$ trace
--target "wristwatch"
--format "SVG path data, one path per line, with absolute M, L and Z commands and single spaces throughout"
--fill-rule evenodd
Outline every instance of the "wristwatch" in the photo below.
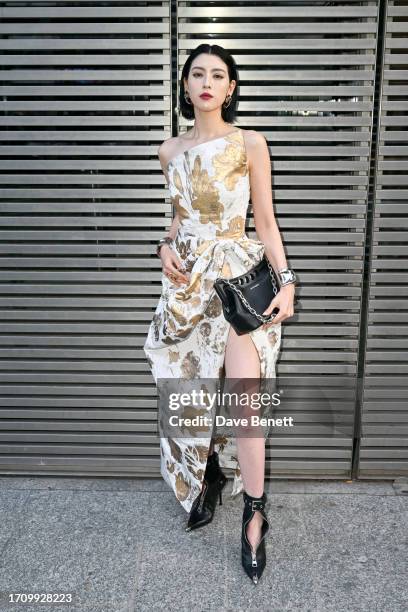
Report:
M 160 257 L 160 251 L 161 247 L 165 244 L 167 244 L 171 245 L 174 241 L 174 239 L 169 236 L 165 236 L 167 237 L 160 239 L 157 245 L 156 251 L 156 255 Z
M 278 271 L 278 276 L 280 281 L 280 285 L 281 287 L 288 284 L 295 283 L 297 282 L 297 278 L 294 271 L 293 270 L 288 268 L 285 268 Z

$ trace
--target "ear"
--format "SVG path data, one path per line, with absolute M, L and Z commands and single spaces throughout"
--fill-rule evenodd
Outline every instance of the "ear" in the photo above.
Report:
M 233 83 L 233 85 L 232 91 L 231 91 L 227 94 L 232 96 L 234 91 L 235 91 L 236 83 L 236 81 L 235 80 L 231 80 L 230 83 L 230 87 Z

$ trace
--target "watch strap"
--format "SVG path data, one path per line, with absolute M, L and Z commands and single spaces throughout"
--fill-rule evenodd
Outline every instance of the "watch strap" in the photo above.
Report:
M 278 275 L 281 287 L 285 285 L 294 283 L 298 280 L 297 279 L 295 272 L 291 269 L 287 268 L 285 268 L 278 271 Z
M 165 236 L 167 237 L 160 239 L 157 245 L 156 249 L 156 253 L 159 257 L 160 255 L 160 251 L 161 247 L 165 244 L 171 245 L 174 241 L 174 239 L 169 236 Z

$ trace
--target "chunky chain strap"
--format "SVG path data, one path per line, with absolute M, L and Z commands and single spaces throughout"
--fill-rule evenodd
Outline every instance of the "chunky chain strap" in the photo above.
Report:
M 249 304 L 245 297 L 239 289 L 232 283 L 228 279 L 224 279 L 227 284 L 239 295 L 244 305 L 247 309 L 263 323 L 270 322 L 276 317 L 278 313 L 271 313 L 270 315 L 266 316 L 257 313 L 255 309 Z M 265 257 L 268 266 L 273 287 L 277 294 L 278 290 L 272 268 L 268 259 Z

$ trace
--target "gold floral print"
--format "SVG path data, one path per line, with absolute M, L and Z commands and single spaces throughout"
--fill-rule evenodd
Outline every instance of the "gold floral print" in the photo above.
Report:
M 268 339 L 271 345 L 273 345 L 277 343 L 278 341 L 278 336 L 274 330 L 272 329 L 271 329 L 268 334 Z
M 224 262 L 221 273 L 222 278 L 231 278 L 232 276 L 231 266 L 230 265 L 228 261 L 224 261 Z
M 196 478 L 201 479 L 202 476 L 201 473 L 203 470 L 202 465 L 206 458 L 206 450 L 204 447 L 204 454 L 199 452 L 198 449 L 203 448 L 198 445 L 196 446 L 187 446 L 185 450 L 185 454 L 186 464 L 187 470 Z
M 185 290 L 179 291 L 176 294 L 177 299 L 182 301 L 189 300 L 193 293 L 200 293 L 200 285 L 201 281 L 202 273 L 194 273 L 191 277 L 188 285 Z
M 179 306 L 175 304 L 174 305 L 168 306 L 169 311 L 171 312 L 176 322 L 181 326 L 185 327 L 187 324 L 187 319 L 183 314 Z
M 240 178 L 246 176 L 248 171 L 246 161 L 246 152 L 244 146 L 236 146 L 236 142 L 231 142 L 225 149 L 218 154 L 214 155 L 212 162 L 214 170 L 214 180 L 222 182 L 228 190 L 232 191 L 235 187 Z
M 196 325 L 203 317 L 204 316 L 201 312 L 190 319 L 190 321 L 191 329 L 189 325 L 185 328 L 181 328 L 176 334 L 175 338 L 185 338 L 189 336 Z
M 181 460 L 182 456 L 182 452 L 180 446 L 174 441 L 170 438 L 166 438 L 169 444 L 172 457 L 178 462 Z
M 213 280 L 206 278 L 204 281 L 203 286 L 204 284 L 204 292 L 208 295 L 213 289 Z
M 213 223 L 221 228 L 221 216 L 224 211 L 224 207 L 220 200 L 220 195 L 218 190 L 215 186 L 212 179 L 208 176 L 208 171 L 202 168 L 200 155 L 196 155 L 191 176 L 192 192 L 192 198 L 191 205 L 194 210 L 198 210 L 200 214 L 200 223 L 204 224 Z
M 176 465 L 174 462 L 169 462 L 167 459 L 166 461 L 166 467 L 169 473 L 173 473 Z
M 190 303 L 191 307 L 195 308 L 199 306 L 200 306 L 202 300 L 201 299 L 199 296 L 195 296 L 190 299 Z
M 160 328 L 162 323 L 162 318 L 160 314 L 156 312 L 153 316 L 152 322 L 154 334 L 157 342 L 158 338 L 159 339 L 160 332 Z
M 219 445 L 220 449 L 221 450 L 226 447 L 226 446 L 228 443 L 228 438 L 225 436 L 220 435 L 216 435 L 215 437 L 214 435 L 214 444 L 215 444 Z
M 190 215 L 188 211 L 180 204 L 181 197 L 178 195 L 174 195 L 171 199 L 172 204 L 175 208 L 180 220 L 189 219 Z
M 186 457 L 191 457 L 191 462 L 196 461 L 201 463 L 207 459 L 208 451 L 207 447 L 200 444 L 193 446 L 187 446 L 184 453 Z
M 192 256 L 190 256 L 184 261 L 185 271 L 191 273 L 193 268 L 196 261 L 196 258 Z
M 200 325 L 200 326 L 199 330 L 203 337 L 209 337 L 211 333 L 211 326 L 209 322 L 205 321 Z
M 177 498 L 181 501 L 184 501 L 188 496 L 190 489 L 190 487 L 188 483 L 181 472 L 179 472 L 176 476 L 175 481 L 175 485 Z
M 184 378 L 189 379 L 196 377 L 199 373 L 199 358 L 191 350 L 183 360 L 181 364 L 181 372 Z
M 176 167 L 173 171 L 172 179 L 174 184 L 174 185 L 179 193 L 179 194 L 184 194 L 184 189 L 181 177 Z
M 180 258 L 184 260 L 188 257 L 191 251 L 191 239 L 184 241 L 180 238 L 179 234 L 177 234 L 175 240 L 175 246 L 177 251 L 180 255 Z
M 222 231 L 216 230 L 216 236 L 222 238 L 240 238 L 244 235 L 245 231 L 245 219 L 240 215 L 238 215 L 229 220 L 228 228 Z
M 222 313 L 222 304 L 220 299 L 217 294 L 214 294 L 214 295 L 210 301 L 205 312 L 206 315 L 211 318 L 211 319 L 216 318 Z
M 195 252 L 195 256 L 199 257 L 200 256 L 201 256 L 211 243 L 211 240 L 204 240 L 196 247 Z
M 205 446 L 200 445 L 196 445 L 195 448 L 195 452 L 198 453 L 198 457 L 200 462 L 206 461 L 208 454 L 208 448 Z
M 185 406 L 182 411 L 181 416 L 186 419 L 192 419 L 198 416 L 203 417 L 207 414 L 207 410 L 204 408 L 200 408 L 188 406 Z M 180 428 L 183 432 L 188 432 L 189 436 L 192 437 L 198 436 L 202 433 L 208 433 L 208 427 L 204 425 L 202 426 L 193 425 L 191 426 L 187 426 L 183 424 Z M 200 458 L 200 462 L 204 462 L 204 458 Z
M 169 349 L 169 357 L 170 363 L 174 363 L 178 361 L 180 358 L 180 353 L 177 351 L 173 351 Z

